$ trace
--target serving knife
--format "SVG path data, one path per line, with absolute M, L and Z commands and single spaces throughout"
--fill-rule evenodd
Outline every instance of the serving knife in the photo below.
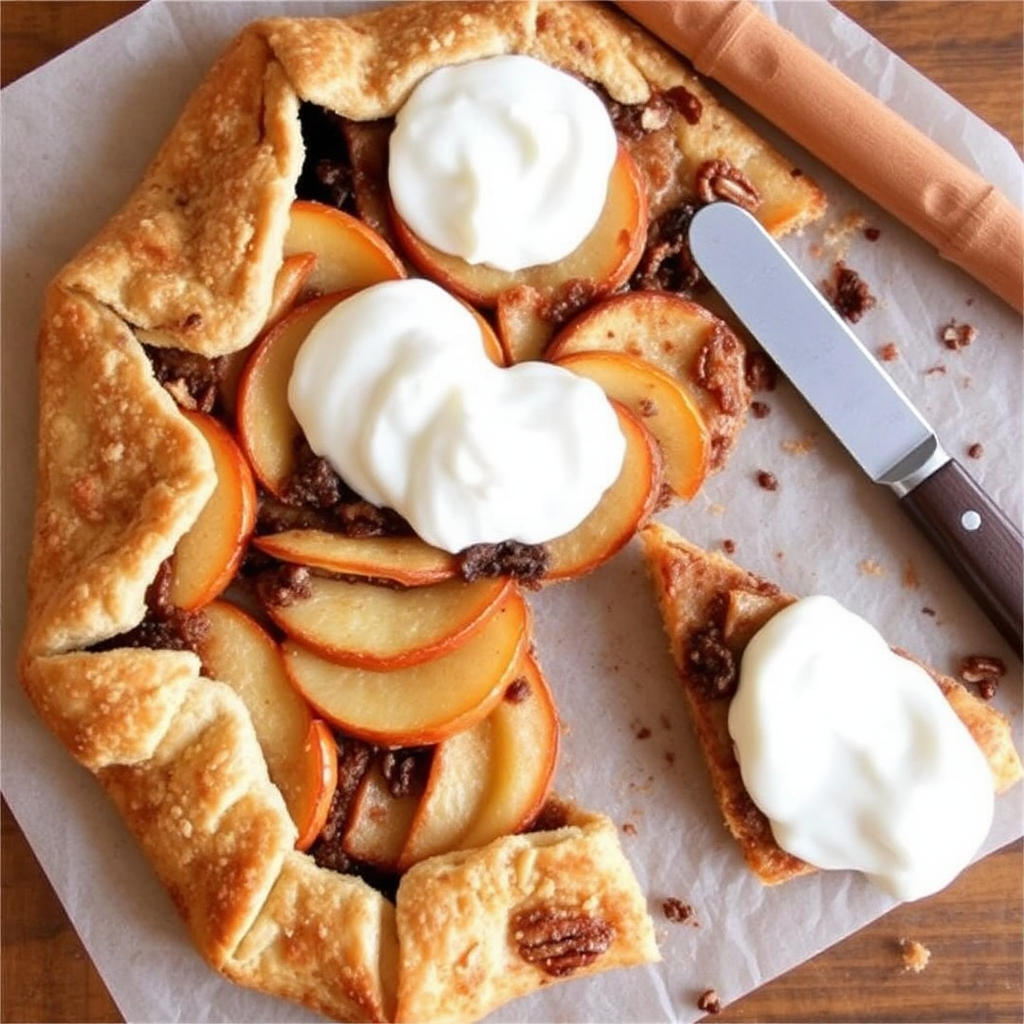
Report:
M 822 295 L 753 216 L 735 204 L 717 201 L 696 212 L 688 229 L 691 255 L 706 278 L 873 482 L 890 487 L 901 506 L 943 556 L 1003 636 L 1020 656 L 1024 616 L 1024 540 L 1019 530 L 941 444 L 933 430 Z

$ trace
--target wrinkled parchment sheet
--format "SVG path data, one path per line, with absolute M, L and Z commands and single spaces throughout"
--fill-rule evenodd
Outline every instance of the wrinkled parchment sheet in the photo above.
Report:
M 15 655 L 24 617 L 24 581 L 33 507 L 36 331 L 43 286 L 124 201 L 188 96 L 234 31 L 250 18 L 276 13 L 340 13 L 345 4 L 181 3 L 150 5 L 3 91 L 3 750 L 3 792 L 123 1014 L 129 1021 L 303 1021 L 315 1019 L 301 1008 L 237 988 L 207 970 L 130 835 L 89 774 L 78 767 L 35 718 L 16 682 Z M 494 1021 L 693 1021 L 698 993 L 713 985 L 727 1004 L 886 912 L 891 901 L 853 873 L 818 875 L 767 890 L 752 878 L 721 824 L 691 732 L 635 541 L 610 563 L 583 581 L 546 590 L 534 599 L 539 652 L 567 724 L 556 791 L 613 816 L 650 904 L 664 959 L 661 965 L 560 985 L 494 1013 Z M 998 654 L 1010 668 L 995 702 L 1021 727 L 1021 665 L 883 490 L 868 483 L 788 386 L 784 382 L 757 397 L 770 405 L 770 416 L 751 421 L 728 467 L 690 504 L 664 513 L 664 520 L 711 549 L 735 542 L 734 559 L 799 594 L 829 592 L 884 630 L 887 637 L 950 672 L 969 653 Z M 829 192 L 830 211 L 823 224 L 785 244 L 813 281 L 823 280 L 838 257 L 860 272 L 880 301 L 856 328 L 872 351 L 892 342 L 899 357 L 885 365 L 956 454 L 1016 522 L 1021 520 L 1021 325 L 1014 313 L 756 117 L 748 118 Z M 1020 202 L 1021 163 L 1009 143 L 825 3 L 777 3 L 767 11 Z M 1022 835 L 1020 792 L 1001 798 L 986 853 Z M 943 347 L 937 330 L 951 320 L 974 325 L 978 338 L 960 353 Z M 660 908 L 667 896 L 693 905 L 694 922 L 669 924 Z M 769 493 L 754 482 L 761 469 L 775 473 L 779 489 Z M 849 226 L 859 220 L 881 233 L 874 243 Z M 980 460 L 964 454 L 976 442 L 985 448 Z

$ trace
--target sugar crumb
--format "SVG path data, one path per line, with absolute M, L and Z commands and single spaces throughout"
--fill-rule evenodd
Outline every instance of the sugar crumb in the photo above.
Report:
M 901 938 L 899 944 L 901 959 L 904 971 L 915 973 L 921 973 L 927 966 L 931 956 L 930 950 L 920 942 L 916 940 Z

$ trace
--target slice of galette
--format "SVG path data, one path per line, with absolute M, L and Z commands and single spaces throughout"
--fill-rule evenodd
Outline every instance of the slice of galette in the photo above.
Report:
M 901 899 L 917 898 L 943 887 L 970 861 L 989 831 L 993 793 L 1003 793 L 1024 776 L 1008 719 L 958 682 L 887 645 L 869 625 L 827 597 L 798 598 L 716 553 L 702 550 L 662 524 L 650 523 L 640 533 L 655 593 L 698 741 L 725 824 L 738 843 L 749 868 L 767 885 L 777 884 L 820 868 L 856 868 Z
M 20 678 L 41 716 L 117 804 L 210 964 L 230 978 L 342 1020 L 470 1020 L 552 982 L 657 959 L 651 918 L 609 819 L 587 811 L 551 812 L 561 721 L 533 639 L 528 589 L 581 575 L 615 554 L 664 501 L 691 498 L 737 442 L 750 399 L 744 342 L 700 302 L 703 286 L 685 248 L 686 223 L 702 202 L 741 201 L 778 234 L 811 222 L 825 207 L 820 191 L 718 103 L 686 67 L 628 20 L 597 4 L 507 3 L 393 5 L 348 19 L 269 19 L 245 28 L 206 76 L 126 205 L 49 284 L 41 321 L 38 495 Z

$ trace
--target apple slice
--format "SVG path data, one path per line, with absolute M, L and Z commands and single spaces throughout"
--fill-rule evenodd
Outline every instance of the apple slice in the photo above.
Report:
M 551 316 L 547 292 L 529 285 L 520 285 L 502 292 L 497 298 L 496 308 L 497 333 L 508 365 L 542 357 L 558 326 Z
M 298 307 L 264 335 L 249 359 L 239 384 L 237 399 L 236 421 L 241 444 L 256 477 L 267 490 L 278 497 L 295 468 L 295 443 L 301 431 L 288 403 L 287 389 L 297 352 L 314 325 L 343 297 L 345 293 L 320 297 Z
M 304 282 L 307 293 L 323 294 L 356 290 L 378 282 L 406 278 L 404 266 L 384 240 L 374 231 L 355 217 L 324 204 L 297 199 L 290 208 L 289 226 L 284 241 L 284 257 L 309 253 L 316 253 L 316 266 Z
M 275 278 L 270 307 L 263 331 L 273 326 L 292 310 L 301 295 L 308 287 L 308 282 L 317 264 L 317 255 L 313 252 L 300 252 L 285 257 Z
M 710 441 L 701 414 L 682 386 L 676 380 L 640 357 L 616 352 L 591 351 L 569 354 L 558 360 L 556 364 L 597 382 L 609 397 L 621 403 L 639 418 L 659 443 L 663 457 L 665 482 L 680 497 L 688 500 L 696 494 L 707 474 L 710 450 Z
M 315 529 L 294 529 L 252 539 L 253 546 L 278 560 L 307 566 L 341 574 L 386 579 L 408 587 L 434 584 L 458 577 L 458 562 L 453 555 L 427 544 L 416 536 L 352 537 Z
M 499 836 L 516 832 L 530 824 L 541 810 L 547 798 L 557 763 L 560 743 L 560 724 L 553 695 L 537 661 L 528 653 L 524 656 L 513 681 L 486 721 L 490 723 L 490 767 L 487 787 L 476 816 L 460 840 L 461 849 L 485 845 Z
M 211 626 L 198 651 L 206 673 L 230 686 L 242 699 L 248 710 L 272 780 L 281 791 L 299 834 L 297 849 L 304 850 L 310 846 L 324 826 L 337 783 L 337 748 L 329 728 L 320 720 L 313 718 L 309 705 L 290 684 L 278 646 L 256 621 L 229 602 L 215 601 L 204 610 Z
M 492 713 L 471 728 L 455 733 L 436 746 L 425 790 L 409 827 L 398 861 L 398 870 L 403 871 L 425 858 L 462 848 L 461 839 L 481 811 L 492 772 Z
M 369 582 L 310 577 L 308 595 L 282 605 L 268 605 L 267 611 L 277 625 L 291 638 L 325 658 L 343 665 L 383 671 L 417 665 L 461 646 L 483 627 L 489 615 L 507 598 L 514 584 L 508 577 L 485 578 L 469 583 L 457 579 L 426 587 L 396 588 Z
M 702 306 L 669 292 L 641 291 L 613 296 L 595 304 L 569 322 L 552 340 L 545 357 L 557 362 L 570 354 L 586 351 L 613 351 L 640 357 L 679 382 L 699 409 L 711 440 L 711 469 L 720 467 L 743 421 L 750 399 L 750 388 L 746 380 L 746 348 L 727 324 Z
M 282 645 L 286 666 L 293 683 L 323 717 L 352 735 L 372 743 L 393 747 L 435 744 L 460 729 L 468 728 L 487 715 L 498 701 L 512 679 L 527 636 L 528 607 L 518 589 L 511 588 L 502 604 L 489 616 L 483 627 L 468 641 L 451 652 L 415 666 L 383 672 L 338 665 L 289 640 Z
M 489 716 L 473 727 L 449 737 L 436 747 L 426 788 L 408 832 L 398 865 L 402 871 L 428 856 L 483 845 L 525 827 L 538 814 L 547 796 L 557 761 L 559 742 L 559 722 L 552 694 L 535 660 L 527 653 L 503 696 Z
M 414 234 L 392 206 L 391 211 L 396 235 L 403 251 L 422 273 L 476 306 L 493 307 L 501 293 L 517 286 L 553 287 L 574 281 L 587 282 L 593 294 L 608 294 L 626 283 L 639 261 L 646 241 L 647 227 L 646 192 L 635 163 L 624 146 L 620 144 L 617 158 L 610 175 L 606 202 L 596 225 L 576 250 L 558 262 L 507 272 L 482 264 L 473 264 L 434 248 Z
M 622 471 L 617 479 L 602 497 L 596 508 L 572 531 L 546 544 L 549 560 L 544 582 L 576 577 L 590 571 L 610 558 L 625 545 L 658 505 L 662 480 L 662 460 L 657 444 L 652 435 L 637 418 L 622 406 L 614 403 L 627 444 Z
M 219 421 L 204 413 L 186 411 L 182 413 L 200 431 L 210 448 L 217 476 L 217 485 L 194 524 L 179 541 L 172 557 L 171 571 L 172 575 L 169 597 L 173 604 L 187 611 L 194 610 L 210 602 L 228 586 L 244 556 L 246 545 L 255 525 L 257 506 L 255 484 L 248 463 L 234 438 Z
M 394 872 L 399 869 L 399 859 L 421 800 L 420 793 L 414 792 L 397 796 L 393 794 L 377 758 L 360 782 L 350 808 L 342 840 L 342 848 L 350 857 L 385 871 Z

